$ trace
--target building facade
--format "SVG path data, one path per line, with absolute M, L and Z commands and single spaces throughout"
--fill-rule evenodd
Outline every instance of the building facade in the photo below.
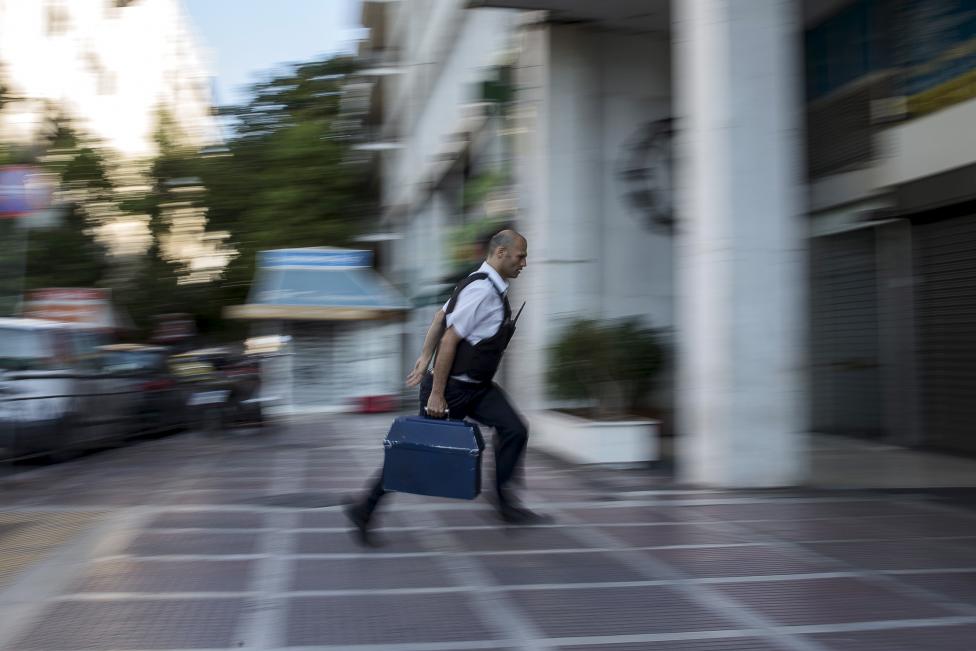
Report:
M 976 113 L 976 8 L 971 2 L 922 0 L 914 2 L 860 0 L 848 3 L 806 32 L 807 138 L 810 201 L 811 273 L 812 428 L 866 437 L 904 445 L 925 445 L 968 454 L 976 450 L 971 424 L 976 411 L 967 397 L 976 387 L 973 340 L 976 329 L 976 192 L 972 180 L 976 171 L 976 135 L 971 125 Z M 851 46 L 841 51 L 829 46 L 840 39 Z
M 671 332 L 674 364 L 665 401 L 674 405 L 679 477 L 695 485 L 770 486 L 801 483 L 806 475 L 806 435 L 812 431 L 837 432 L 912 444 L 965 438 L 966 388 L 976 379 L 969 365 L 970 237 L 965 176 L 976 158 L 972 128 L 972 13 L 966 2 L 707 0 L 614 2 L 523 0 L 430 3 L 403 0 L 383 4 L 382 57 L 397 73 L 383 79 L 383 108 L 377 131 L 391 147 L 378 154 L 387 225 L 403 237 L 389 244 L 389 269 L 408 295 L 432 295 L 451 282 L 452 236 L 510 222 L 529 238 L 529 268 L 512 290 L 527 306 L 503 370 L 505 383 L 530 413 L 553 406 L 544 382 L 549 345 L 577 317 L 635 317 Z M 414 355 L 437 300 L 429 299 L 406 334 L 407 357 Z M 481 203 L 485 169 L 496 170 L 492 199 Z

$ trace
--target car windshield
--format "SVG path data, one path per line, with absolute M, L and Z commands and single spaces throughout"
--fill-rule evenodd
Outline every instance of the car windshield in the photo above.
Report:
M 0 369 L 7 370 L 49 370 L 57 367 L 52 348 L 53 341 L 51 333 L 45 330 L 35 330 L 19 328 L 0 328 Z
M 165 355 L 159 352 L 153 351 L 135 351 L 130 354 L 137 362 L 141 368 L 149 370 L 158 371 L 165 369 Z
M 157 372 L 165 369 L 165 359 L 163 355 L 155 351 L 139 350 L 127 350 L 123 351 L 112 351 L 106 355 L 106 365 L 113 368 L 120 369 Z

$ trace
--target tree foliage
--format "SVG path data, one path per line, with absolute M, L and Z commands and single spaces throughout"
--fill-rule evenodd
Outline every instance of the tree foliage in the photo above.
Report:
M 289 74 L 256 84 L 250 104 L 224 111 L 224 117 L 234 122 L 235 134 L 227 144 L 226 155 L 203 158 L 200 172 L 207 191 L 208 218 L 213 227 L 228 230 L 237 255 L 225 273 L 225 298 L 229 304 L 243 302 L 254 271 L 256 252 L 264 249 L 310 246 L 345 246 L 363 227 L 363 221 L 375 206 L 375 197 L 363 168 L 348 161 L 349 143 L 339 136 L 341 83 L 354 68 L 354 61 L 345 57 L 295 66 Z
M 63 116 L 55 115 L 50 118 L 48 135 L 33 147 L 3 146 L 7 159 L 32 166 L 54 178 L 53 188 L 59 193 L 59 203 L 45 217 L 54 223 L 46 228 L 26 228 L 25 217 L 7 221 L 4 225 L 2 258 L 4 313 L 12 315 L 22 291 L 45 287 L 92 287 L 101 285 L 109 264 L 106 248 L 96 237 L 85 203 L 110 201 L 113 188 L 107 172 L 107 163 L 97 148 L 84 144 Z
M 363 221 L 375 210 L 375 194 L 366 169 L 349 157 L 349 142 L 340 109 L 342 85 L 357 66 L 353 59 L 343 57 L 301 64 L 253 86 L 249 103 L 220 110 L 230 135 L 222 146 L 201 151 L 184 146 L 172 118 L 160 112 L 156 140 L 158 154 L 142 168 L 143 183 L 129 184 L 141 189 L 122 188 L 113 180 L 118 161 L 105 160 L 106 151 L 76 132 L 65 118 L 52 119 L 46 142 L 35 148 L 31 159 L 42 163 L 58 180 L 62 219 L 55 228 L 32 231 L 26 286 L 107 287 L 145 334 L 155 314 L 178 312 L 194 314 L 201 329 L 227 338 L 243 335 L 243 324 L 224 324 L 221 317 L 224 306 L 244 303 L 255 271 L 256 252 L 266 249 L 307 246 L 344 246 L 365 227 Z M 190 208 L 206 215 L 206 230 L 199 233 L 202 239 L 223 231 L 229 235 L 222 246 L 235 252 L 220 276 L 200 281 L 192 277 L 196 261 L 179 259 L 165 249 L 174 227 L 170 215 L 175 206 Z M 149 245 L 137 256 L 116 256 L 96 236 L 103 214 L 128 216 L 148 224 Z M 17 257 L 5 250 L 0 257 Z

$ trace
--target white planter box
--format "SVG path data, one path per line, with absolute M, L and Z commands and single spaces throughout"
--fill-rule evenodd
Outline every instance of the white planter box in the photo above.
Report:
M 631 463 L 652 461 L 659 459 L 659 421 L 648 419 L 640 419 L 616 421 L 593 421 L 549 410 L 534 412 L 530 415 L 529 445 L 575 463 Z

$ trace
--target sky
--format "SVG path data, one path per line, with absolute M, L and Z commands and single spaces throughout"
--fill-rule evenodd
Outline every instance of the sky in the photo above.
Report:
M 284 70 L 284 65 L 311 60 L 326 55 L 354 50 L 355 39 L 361 32 L 359 25 L 360 0 L 182 0 L 193 29 L 215 77 L 215 100 L 218 105 L 241 104 L 248 100 L 247 86 L 261 79 L 271 70 Z

